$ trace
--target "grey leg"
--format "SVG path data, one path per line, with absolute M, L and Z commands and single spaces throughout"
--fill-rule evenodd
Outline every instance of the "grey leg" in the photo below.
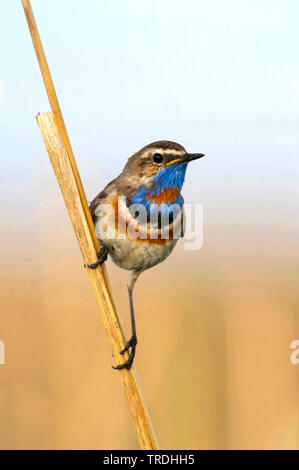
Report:
M 130 369 L 133 363 L 135 355 L 137 343 L 136 328 L 134 311 L 133 298 L 133 289 L 136 281 L 140 273 L 133 271 L 130 276 L 127 284 L 129 297 L 130 307 L 131 323 L 132 331 L 132 335 L 126 346 L 119 354 L 123 354 L 131 348 L 130 354 L 128 360 L 121 364 L 112 368 L 119 370 L 125 368 Z

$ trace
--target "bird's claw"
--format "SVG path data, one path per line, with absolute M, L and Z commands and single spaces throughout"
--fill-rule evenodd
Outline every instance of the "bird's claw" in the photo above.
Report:
M 98 266 L 102 264 L 107 260 L 108 254 L 108 249 L 105 247 L 100 250 L 100 252 L 96 254 L 98 258 L 97 262 L 90 264 L 84 264 L 84 267 L 89 267 L 87 268 L 94 269 L 98 267 Z
M 119 370 L 124 369 L 122 368 L 130 369 L 132 366 L 135 355 L 137 343 L 137 339 L 136 335 L 133 335 L 128 342 L 125 348 L 121 351 L 120 350 L 120 354 L 123 354 L 131 348 L 132 348 L 129 357 L 125 362 L 121 364 L 116 366 L 112 366 L 114 369 Z
M 121 351 L 120 350 L 120 354 L 124 354 L 127 350 L 128 351 L 130 347 L 137 349 L 136 348 L 137 343 L 137 339 L 136 335 L 133 335 L 127 343 L 126 347 Z

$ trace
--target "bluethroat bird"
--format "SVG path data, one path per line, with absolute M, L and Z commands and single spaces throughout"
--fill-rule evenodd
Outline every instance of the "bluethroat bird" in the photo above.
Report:
M 129 352 L 129 359 L 114 368 L 118 369 L 131 368 L 134 359 L 137 341 L 133 301 L 133 289 L 137 279 L 141 273 L 166 259 L 172 251 L 177 241 L 184 233 L 184 202 L 181 192 L 188 163 L 205 155 L 200 153 L 190 154 L 178 143 L 163 140 L 149 144 L 130 157 L 121 174 L 106 186 L 91 203 L 90 208 L 97 236 L 101 246 L 101 250 L 98 255 L 98 261 L 87 266 L 93 269 L 106 260 L 109 253 L 113 261 L 120 267 L 131 271 L 127 284 L 129 299 L 132 331 L 132 335 L 125 348 L 120 353 Z

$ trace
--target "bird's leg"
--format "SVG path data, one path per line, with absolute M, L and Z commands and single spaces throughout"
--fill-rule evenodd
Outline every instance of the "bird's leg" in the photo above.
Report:
M 128 290 L 129 295 L 130 307 L 131 320 L 132 330 L 132 335 L 124 349 L 120 351 L 120 354 L 123 354 L 130 349 L 131 349 L 129 356 L 129 358 L 123 363 L 112 368 L 117 369 L 119 370 L 125 368 L 130 369 L 133 363 L 133 362 L 135 355 L 137 343 L 135 320 L 133 302 L 133 292 L 132 290 Z
M 136 348 L 137 343 L 136 330 L 135 319 L 133 301 L 133 291 L 128 289 L 130 306 L 131 323 L 132 331 L 132 335 L 125 348 L 121 351 L 120 350 L 120 354 L 124 354 L 124 352 L 128 351 L 130 347 L 135 348 Z
M 94 263 L 85 265 L 83 266 L 89 268 L 94 269 L 98 266 L 102 264 L 107 260 L 108 254 L 108 248 L 106 247 L 102 247 L 99 253 L 97 253 L 98 261 Z
M 128 360 L 121 364 L 112 368 L 119 370 L 125 368 L 130 369 L 133 363 L 135 355 L 137 343 L 136 329 L 135 320 L 133 300 L 133 288 L 136 281 L 140 273 L 133 271 L 129 278 L 128 283 L 128 289 L 130 308 L 132 335 L 124 349 L 120 351 L 120 354 L 123 354 L 131 349 Z

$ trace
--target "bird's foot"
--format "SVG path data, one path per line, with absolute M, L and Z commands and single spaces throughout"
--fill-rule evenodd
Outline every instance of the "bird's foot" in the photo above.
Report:
M 137 339 L 136 335 L 132 335 L 132 336 L 128 342 L 127 343 L 126 347 L 121 351 L 120 350 L 120 354 L 124 354 L 125 352 L 129 350 L 130 346 L 131 347 L 136 349 L 137 343 Z
M 121 351 L 120 350 L 120 354 L 123 354 L 131 348 L 130 354 L 128 360 L 121 364 L 116 366 L 113 366 L 114 369 L 120 370 L 124 368 L 130 369 L 132 366 L 135 355 L 137 343 L 137 339 L 136 335 L 133 335 L 128 342 L 125 348 Z
M 84 267 L 89 267 L 87 268 L 94 269 L 98 267 L 98 266 L 102 264 L 107 260 L 108 254 L 108 249 L 107 247 L 103 247 L 100 251 L 101 252 L 97 253 L 98 261 L 94 263 L 90 264 L 84 264 Z

